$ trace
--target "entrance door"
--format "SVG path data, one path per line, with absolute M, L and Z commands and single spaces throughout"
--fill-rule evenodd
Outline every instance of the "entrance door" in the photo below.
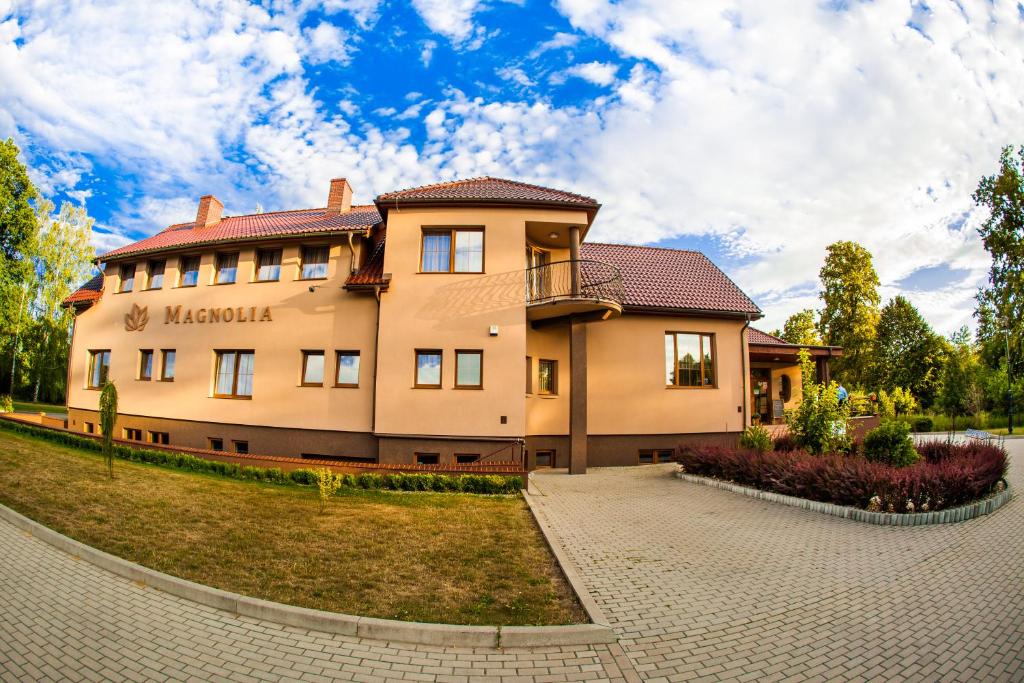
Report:
M 753 423 L 765 425 L 772 423 L 771 386 L 771 370 L 767 368 L 751 368 L 752 413 L 751 418 Z

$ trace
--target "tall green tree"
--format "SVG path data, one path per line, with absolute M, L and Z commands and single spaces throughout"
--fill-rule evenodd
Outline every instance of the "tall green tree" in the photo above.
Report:
M 811 309 L 804 309 L 790 316 L 785 322 L 780 337 L 790 343 L 804 345 L 822 345 L 823 342 L 818 332 L 815 322 L 815 312 Z
M 992 258 L 989 274 L 989 283 L 978 292 L 976 315 L 979 323 L 978 336 L 983 360 L 988 367 L 997 368 L 1009 358 L 1009 367 L 1012 377 L 1024 372 L 1024 236 L 1024 145 L 1018 148 L 1007 146 L 1001 151 L 998 173 L 982 178 L 973 196 L 975 203 L 988 210 L 988 215 L 978 230 L 985 248 Z M 1007 354 L 1007 335 L 1009 339 L 1009 354 Z
M 907 388 L 924 408 L 930 407 L 934 404 L 940 381 L 941 371 L 948 345 L 929 325 L 909 300 L 902 296 L 895 296 L 881 310 L 868 378 L 870 388 L 892 392 L 899 388 Z
M 942 412 L 954 419 L 954 429 L 956 417 L 974 414 L 980 409 L 983 398 L 983 390 L 980 384 L 980 364 L 974 350 L 968 329 L 964 327 L 949 338 L 950 350 L 941 374 L 941 382 L 937 403 Z
M 84 207 L 63 202 L 59 214 L 53 214 L 54 206 L 48 199 L 38 202 L 36 212 L 39 234 L 33 255 L 32 303 L 33 319 L 28 342 L 28 376 L 31 380 L 33 400 L 62 401 L 65 395 L 66 374 L 73 314 L 60 303 L 89 277 L 93 270 L 92 259 L 96 256 L 91 243 L 93 219 L 89 217 Z
M 851 241 L 839 241 L 828 246 L 825 262 L 819 274 L 822 284 L 821 298 L 824 304 L 819 316 L 819 327 L 826 344 L 843 346 L 844 355 L 835 362 L 835 375 L 855 386 L 863 386 L 867 376 L 878 323 L 880 298 L 878 288 L 880 284 L 871 255 L 863 246 Z
M 0 391 L 13 391 L 13 368 L 16 364 L 21 336 L 27 321 L 28 290 L 31 273 L 31 262 L 28 256 L 32 251 L 38 228 L 32 204 L 37 195 L 26 168 L 18 159 L 19 150 L 11 138 L 0 142 L 0 349 L 3 353 L 3 361 L 0 365 Z

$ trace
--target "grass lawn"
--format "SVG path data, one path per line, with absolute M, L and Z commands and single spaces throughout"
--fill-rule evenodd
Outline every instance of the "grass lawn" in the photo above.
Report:
M 587 621 L 523 500 L 517 496 L 486 496 L 342 490 L 321 516 L 315 489 L 240 482 L 115 460 L 115 480 L 107 479 L 102 456 L 22 435 L 0 432 L 0 502 L 79 541 L 161 571 L 229 591 L 301 606 L 382 618 L 468 624 L 559 624 Z
M 51 404 L 18 400 L 13 400 L 13 406 L 15 411 L 36 413 L 40 412 L 53 413 L 67 413 L 65 405 Z

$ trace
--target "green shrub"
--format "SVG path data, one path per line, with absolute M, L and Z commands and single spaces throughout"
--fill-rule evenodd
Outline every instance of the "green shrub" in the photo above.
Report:
M 0 413 L 13 413 L 13 398 L 9 395 L 5 394 L 0 396 Z
M 909 434 L 909 426 L 906 422 L 894 420 L 886 420 L 866 435 L 863 442 L 864 457 L 870 461 L 882 463 L 897 467 L 902 467 L 910 465 L 918 461 L 920 457 L 913 447 L 913 443 Z
M 912 431 L 920 433 L 923 432 L 929 432 L 933 431 L 934 422 L 932 418 L 925 416 L 918 416 L 913 419 L 911 427 Z
M 798 445 L 813 454 L 846 452 L 850 447 L 851 439 L 847 428 L 850 406 L 848 401 L 840 405 L 838 398 L 838 386 L 834 381 L 827 384 L 820 384 L 814 381 L 815 371 L 807 349 L 801 349 L 798 353 L 802 375 L 802 396 L 800 404 L 795 410 L 788 413 L 790 431 Z
M 753 425 L 748 427 L 741 435 L 739 441 L 739 447 L 764 453 L 773 450 L 773 441 L 771 436 L 765 428 L 759 425 Z
M 111 444 L 111 455 L 125 460 L 199 473 L 212 474 L 234 479 L 263 482 L 281 485 L 314 486 L 318 484 L 317 472 L 307 469 L 298 469 L 286 472 L 278 468 L 264 468 L 203 459 L 187 453 L 151 450 L 122 444 Z M 374 490 L 457 492 L 484 494 L 513 494 L 518 492 L 522 482 L 518 476 L 485 475 L 449 475 L 429 473 L 363 473 L 356 475 L 350 474 L 336 475 L 341 487 Z M 70 432 L 41 428 L 7 419 L 0 419 L 0 428 L 87 451 L 103 453 L 103 443 L 98 439 L 78 435 Z

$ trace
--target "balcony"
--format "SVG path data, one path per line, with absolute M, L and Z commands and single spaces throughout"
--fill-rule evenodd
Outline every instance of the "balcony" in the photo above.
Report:
M 620 271 L 610 264 L 591 260 L 569 260 L 529 267 L 526 271 L 526 299 L 528 320 L 535 321 L 574 315 L 585 315 L 593 319 L 604 319 L 621 314 L 625 293 Z

